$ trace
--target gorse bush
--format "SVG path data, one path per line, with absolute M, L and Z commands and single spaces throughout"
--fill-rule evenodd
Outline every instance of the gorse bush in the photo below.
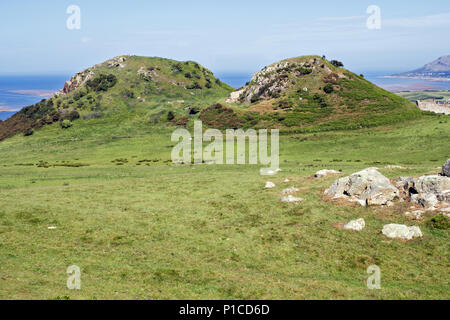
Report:
M 106 91 L 110 88 L 114 87 L 116 85 L 117 81 L 117 80 L 116 76 L 112 75 L 113 74 L 105 75 L 102 74 L 98 76 L 93 79 L 89 80 L 86 82 L 86 86 L 89 90 L 97 92 Z
M 73 123 L 69 120 L 63 120 L 61 123 L 61 128 L 63 129 L 67 129 L 73 126 Z

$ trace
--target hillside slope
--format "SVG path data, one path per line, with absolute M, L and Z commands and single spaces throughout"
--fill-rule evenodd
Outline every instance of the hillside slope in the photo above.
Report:
M 38 129 L 45 125 L 50 125 L 54 123 L 61 123 L 65 120 L 72 121 L 79 119 L 88 120 L 112 116 L 121 121 L 146 121 L 151 124 L 157 122 L 171 111 L 170 120 L 181 123 L 186 122 L 188 116 L 194 114 L 206 104 L 227 96 L 233 89 L 215 77 L 211 71 L 192 61 L 182 62 L 167 59 L 132 56 L 121 56 L 96 65 L 73 76 L 71 80 L 66 83 L 63 89 L 54 96 L 35 105 L 25 108 L 9 119 L 0 123 L 0 141 L 20 132 L 31 135 L 34 129 Z
M 266 67 L 261 71 L 255 74 L 250 82 L 238 91 L 232 93 L 226 103 L 238 113 L 244 114 L 245 123 L 251 122 L 255 126 L 264 126 L 284 128 L 303 128 L 330 129 L 372 126 L 389 123 L 394 123 L 421 116 L 414 104 L 394 94 L 380 88 L 365 79 L 339 66 L 339 62 L 335 61 L 331 62 L 318 56 L 308 56 L 284 60 Z M 218 111 L 211 111 L 206 118 L 213 119 L 213 113 Z

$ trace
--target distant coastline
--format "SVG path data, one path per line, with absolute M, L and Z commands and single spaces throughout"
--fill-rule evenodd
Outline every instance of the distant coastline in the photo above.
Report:
M 450 82 L 450 78 L 436 77 L 429 77 L 417 76 L 413 76 L 390 75 L 386 76 L 382 76 L 381 78 L 394 79 L 413 79 L 418 80 L 433 81 L 437 81 Z
M 55 91 L 41 90 L 9 90 L 8 92 L 25 95 L 38 96 L 36 97 L 48 98 L 52 97 L 55 93 Z

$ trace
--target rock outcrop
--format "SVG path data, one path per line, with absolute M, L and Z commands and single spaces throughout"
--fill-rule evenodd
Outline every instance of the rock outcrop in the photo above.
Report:
M 443 164 L 442 172 L 442 176 L 450 177 L 450 158 L 449 161 L 448 159 L 444 165 Z
M 390 205 L 392 201 L 399 197 L 399 191 L 391 184 L 390 180 L 373 168 L 369 168 L 353 174 L 347 177 L 341 178 L 335 181 L 331 187 L 325 191 L 325 194 L 331 196 L 335 199 L 343 198 L 352 201 L 356 201 L 365 205 Z
M 418 203 L 428 210 L 435 210 L 437 207 L 450 204 L 450 177 L 435 175 L 429 175 L 425 176 L 422 176 L 418 178 L 404 177 L 398 178 L 395 184 L 399 190 L 402 197 L 414 203 Z

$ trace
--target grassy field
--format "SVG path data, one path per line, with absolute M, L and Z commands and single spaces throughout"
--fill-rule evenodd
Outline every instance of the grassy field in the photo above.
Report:
M 442 91 L 436 90 L 430 90 L 426 91 L 420 91 L 402 92 L 396 93 L 404 98 L 413 101 L 420 100 L 439 99 L 443 99 L 445 100 L 450 99 L 450 90 L 440 90 Z
M 80 122 L 72 128 L 62 131 L 57 124 L 45 127 L 30 137 L 17 136 L 0 143 L 0 298 L 5 299 L 408 299 L 449 299 L 449 231 L 432 229 L 427 223 L 430 216 L 419 222 L 410 220 L 402 214 L 410 205 L 405 203 L 389 209 L 359 207 L 355 205 L 333 203 L 321 197 L 324 191 L 336 178 L 314 180 L 311 176 L 320 169 L 336 169 L 348 174 L 371 166 L 402 165 L 411 170 L 380 170 L 388 177 L 437 173 L 438 169 L 450 156 L 450 117 L 426 115 L 421 120 L 370 129 L 282 135 L 280 141 L 281 173 L 271 178 L 259 176 L 259 166 L 175 165 L 169 162 L 173 143 L 169 140 L 173 128 L 160 126 L 146 129 L 128 122 L 122 127 L 116 122 L 102 123 L 102 119 Z M 380 232 L 386 222 L 420 226 L 424 234 L 423 239 L 406 242 L 387 239 Z M 295 185 L 306 200 L 298 205 L 280 203 L 280 190 Z M 66 268 L 77 264 L 81 269 L 82 288 L 78 291 L 67 290 Z M 381 268 L 381 290 L 368 290 L 366 269 L 374 263 Z M 367 228 L 359 233 L 341 230 L 337 225 L 359 217 L 366 219 Z M 278 186 L 270 191 L 262 189 L 268 179 Z M 292 182 L 282 183 L 288 177 Z

